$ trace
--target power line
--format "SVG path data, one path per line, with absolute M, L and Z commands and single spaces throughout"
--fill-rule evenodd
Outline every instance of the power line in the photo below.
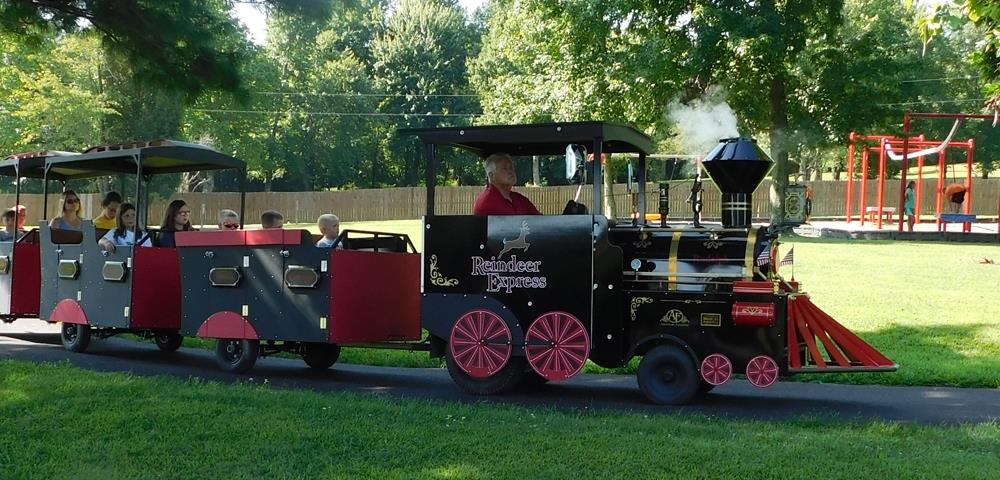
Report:
M 480 95 L 474 94 L 385 94 L 363 93 L 336 93 L 314 92 L 288 92 L 266 91 L 249 92 L 249 93 L 260 95 L 303 96 L 321 96 L 344 97 L 376 97 L 380 98 L 401 97 L 405 98 L 412 97 L 430 97 L 434 98 L 449 97 L 460 97 L 464 98 L 475 97 L 480 97 Z
M 889 103 L 877 104 L 877 106 L 898 106 L 921 105 L 933 103 L 955 103 L 978 102 L 983 102 L 987 100 L 986 98 L 982 98 L 978 99 L 954 99 L 948 100 L 944 99 L 936 100 L 929 100 L 909 102 Z
M 256 114 L 266 114 L 270 115 L 279 114 L 297 114 L 313 116 L 343 116 L 347 117 L 351 116 L 362 117 L 389 117 L 402 116 L 425 117 L 478 117 L 484 115 L 481 113 L 475 113 L 471 114 L 461 113 L 414 113 L 410 114 L 404 113 L 351 112 L 320 112 L 298 111 L 277 111 L 253 110 L 202 109 L 192 108 L 187 110 L 196 112 L 215 113 Z
M 944 77 L 938 78 L 918 79 L 902 80 L 898 83 L 912 83 L 933 82 L 940 81 L 961 80 L 976 79 L 979 77 L 973 76 L 966 76 L 962 77 Z

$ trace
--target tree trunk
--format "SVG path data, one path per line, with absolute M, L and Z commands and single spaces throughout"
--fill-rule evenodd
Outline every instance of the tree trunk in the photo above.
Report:
M 771 172 L 772 178 L 770 193 L 770 199 L 772 214 L 772 224 L 782 224 L 785 218 L 785 193 L 788 185 L 789 157 L 785 137 L 788 125 L 786 87 L 784 73 L 778 71 L 769 83 L 769 95 L 771 128 L 769 134 L 772 158 L 775 163 Z

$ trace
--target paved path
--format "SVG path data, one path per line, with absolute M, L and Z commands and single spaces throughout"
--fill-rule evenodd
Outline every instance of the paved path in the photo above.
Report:
M 93 340 L 87 354 L 75 354 L 62 349 L 57 328 L 35 320 L 19 320 L 12 324 L 0 324 L 0 359 L 12 358 L 25 361 L 50 362 L 67 360 L 81 368 L 98 371 L 121 371 L 143 376 L 166 375 L 184 378 L 193 377 L 230 382 L 238 380 L 269 383 L 280 388 L 299 388 L 320 391 L 345 391 L 457 402 L 509 404 L 589 410 L 608 409 L 649 413 L 691 413 L 713 417 L 771 420 L 819 417 L 848 421 L 881 420 L 928 424 L 948 424 L 1000 421 L 1000 390 L 923 387 L 892 387 L 780 382 L 768 389 L 758 389 L 743 381 L 732 381 L 718 388 L 695 404 L 681 407 L 665 407 L 648 404 L 638 389 L 634 376 L 585 374 L 563 383 L 545 385 L 533 390 L 486 398 L 467 395 L 455 386 L 444 369 L 379 367 L 339 364 L 326 372 L 307 369 L 301 359 L 261 358 L 250 374 L 238 376 L 221 372 L 214 363 L 213 352 L 196 349 L 185 349 L 166 355 L 151 344 L 118 339 Z

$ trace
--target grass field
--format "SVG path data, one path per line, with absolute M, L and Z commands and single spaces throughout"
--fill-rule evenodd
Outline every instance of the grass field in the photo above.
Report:
M 36 364 L 0 360 L 0 478 L 102 478 L 433 478 L 729 478 L 778 479 L 990 478 L 1000 471 L 1000 426 L 993 424 L 930 427 L 888 423 L 831 423 L 814 417 L 784 422 L 737 421 L 686 414 L 654 415 L 597 411 L 562 411 L 491 405 L 472 405 L 354 394 L 287 391 L 252 385 L 231 385 L 163 377 L 143 378 L 121 373 L 94 373 L 63 364 Z
M 817 305 L 898 363 L 901 369 L 896 373 L 870 374 L 800 375 L 798 380 L 849 383 L 873 383 L 903 385 L 932 385 L 1000 387 L 1000 251 L 998 245 L 919 242 L 862 241 L 838 241 L 792 237 L 784 239 L 781 256 L 794 244 L 796 262 L 794 274 Z M 380 350 L 344 349 L 343 362 L 406 366 L 440 366 L 439 362 L 423 353 Z M 408 234 L 420 249 L 422 234 L 419 220 L 343 224 L 343 228 L 388 231 Z M 634 373 L 638 361 L 634 361 L 628 366 L 611 372 Z M 591 364 L 586 371 L 597 372 L 609 371 Z M 783 267 L 785 277 L 791 277 L 792 267 Z M 996 264 L 979 263 L 984 259 L 993 259 Z

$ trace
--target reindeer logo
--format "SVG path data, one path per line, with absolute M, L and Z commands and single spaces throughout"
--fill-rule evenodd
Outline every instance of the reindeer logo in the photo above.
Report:
M 526 239 L 527 234 L 529 234 L 530 230 L 525 219 L 522 223 L 520 230 L 520 235 L 516 238 L 509 240 L 503 239 L 503 248 L 497 257 L 498 259 L 511 250 L 519 249 L 526 252 L 530 246 L 530 244 Z

